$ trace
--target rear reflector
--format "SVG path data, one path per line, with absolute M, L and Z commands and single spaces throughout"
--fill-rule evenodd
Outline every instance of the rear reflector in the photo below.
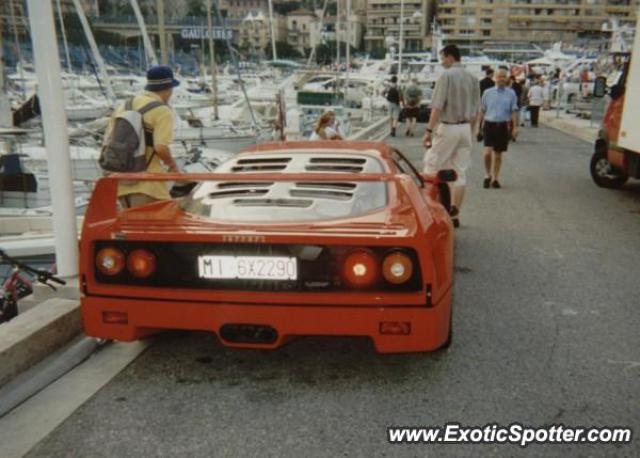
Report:
M 388 321 L 386 322 L 380 322 L 379 333 L 383 335 L 407 335 L 411 334 L 411 322 L 394 322 Z
M 102 311 L 102 321 L 107 324 L 128 324 L 128 314 L 124 312 L 108 311 Z

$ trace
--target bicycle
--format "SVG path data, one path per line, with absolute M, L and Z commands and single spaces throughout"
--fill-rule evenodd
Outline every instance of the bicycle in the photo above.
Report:
M 49 282 L 60 284 L 65 286 L 66 282 L 56 277 L 53 273 L 31 267 L 6 254 L 4 251 L 0 250 L 0 261 L 10 264 L 12 268 L 11 274 L 5 280 L 0 291 L 0 323 L 7 322 L 14 318 L 18 315 L 18 302 L 23 298 L 33 293 L 33 281 L 22 275 L 23 271 L 34 275 L 35 281 L 48 286 L 55 291 L 55 286 Z

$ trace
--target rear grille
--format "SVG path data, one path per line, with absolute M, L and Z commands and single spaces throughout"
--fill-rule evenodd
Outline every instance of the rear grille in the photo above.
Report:
M 257 172 L 280 171 L 285 170 L 288 164 L 292 159 L 288 157 L 281 157 L 277 158 L 254 158 L 238 159 L 235 164 L 231 169 L 232 172 Z
M 220 198 L 224 198 L 238 196 L 258 196 L 267 194 L 270 191 L 267 189 L 237 189 L 235 190 L 229 190 L 213 192 L 209 193 L 208 197 L 211 199 Z
M 94 253 L 107 246 L 120 248 L 125 254 L 141 247 L 155 254 L 158 267 L 156 273 L 149 279 L 137 279 L 124 272 L 116 277 L 108 277 L 96 270 L 95 275 L 97 281 L 104 284 L 150 286 L 158 288 L 177 288 L 271 292 L 318 291 L 352 290 L 342 282 L 340 268 L 343 258 L 355 247 L 347 246 L 332 246 L 265 244 L 210 243 L 97 241 Z M 215 280 L 198 278 L 198 257 L 202 255 L 269 256 L 282 256 L 295 257 L 298 262 L 298 280 Z M 405 252 L 414 260 L 414 275 L 410 281 L 400 286 L 388 284 L 383 280 L 369 289 L 375 291 L 396 291 L 401 292 L 420 291 L 422 287 L 420 270 L 416 253 L 412 250 L 406 248 Z M 383 247 L 371 248 L 381 259 L 388 249 Z
M 362 158 L 353 158 L 331 157 L 318 157 L 314 158 L 311 158 L 309 162 L 312 164 L 321 164 L 319 163 L 326 164 L 352 164 L 361 165 L 366 163 L 366 159 Z
M 258 172 L 277 171 L 281 171 L 286 168 L 286 164 L 254 164 L 256 165 L 235 166 L 231 168 L 232 172 Z
M 334 182 L 336 183 L 328 182 L 302 182 L 295 184 L 297 188 L 302 188 L 325 189 L 337 190 L 346 191 L 353 191 L 358 186 L 354 183 L 348 183 Z
M 263 182 L 225 182 L 221 183 L 218 183 L 217 186 L 218 189 L 235 189 L 239 188 L 243 189 L 250 188 L 267 188 L 273 185 L 273 183 Z
M 294 199 L 235 199 L 232 203 L 237 206 L 248 207 L 273 207 L 296 208 L 309 208 L 314 202 L 310 200 Z
M 305 170 L 311 172 L 332 172 L 355 173 L 361 173 L 364 169 L 367 159 L 361 158 L 335 157 L 314 157 L 309 160 L 309 164 L 305 166 Z
M 360 173 L 363 171 L 363 167 L 340 165 L 327 164 L 325 165 L 309 165 L 305 167 L 305 170 L 309 172 L 331 172 L 354 173 Z
M 293 197 L 298 197 L 316 199 L 328 199 L 346 201 L 353 199 L 353 193 L 339 191 L 306 189 L 306 190 L 295 189 L 290 191 L 290 195 Z

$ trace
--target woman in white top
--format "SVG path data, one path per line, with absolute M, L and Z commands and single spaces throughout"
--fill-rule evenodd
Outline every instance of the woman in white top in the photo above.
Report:
M 538 127 L 538 123 L 539 113 L 540 109 L 544 102 L 544 91 L 543 84 L 542 80 L 538 80 L 530 89 L 528 93 L 529 103 L 529 110 L 531 114 L 531 121 L 532 127 Z
M 323 114 L 318 121 L 310 137 L 310 141 L 325 140 L 341 140 L 343 139 L 335 126 L 335 122 L 336 120 L 335 115 L 332 111 L 328 111 Z

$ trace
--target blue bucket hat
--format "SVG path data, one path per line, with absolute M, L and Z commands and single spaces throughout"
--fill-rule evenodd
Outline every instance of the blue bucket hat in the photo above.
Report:
M 147 73 L 147 83 L 144 90 L 155 92 L 160 91 L 178 86 L 180 83 L 174 77 L 172 69 L 169 66 L 161 65 L 150 67 Z

